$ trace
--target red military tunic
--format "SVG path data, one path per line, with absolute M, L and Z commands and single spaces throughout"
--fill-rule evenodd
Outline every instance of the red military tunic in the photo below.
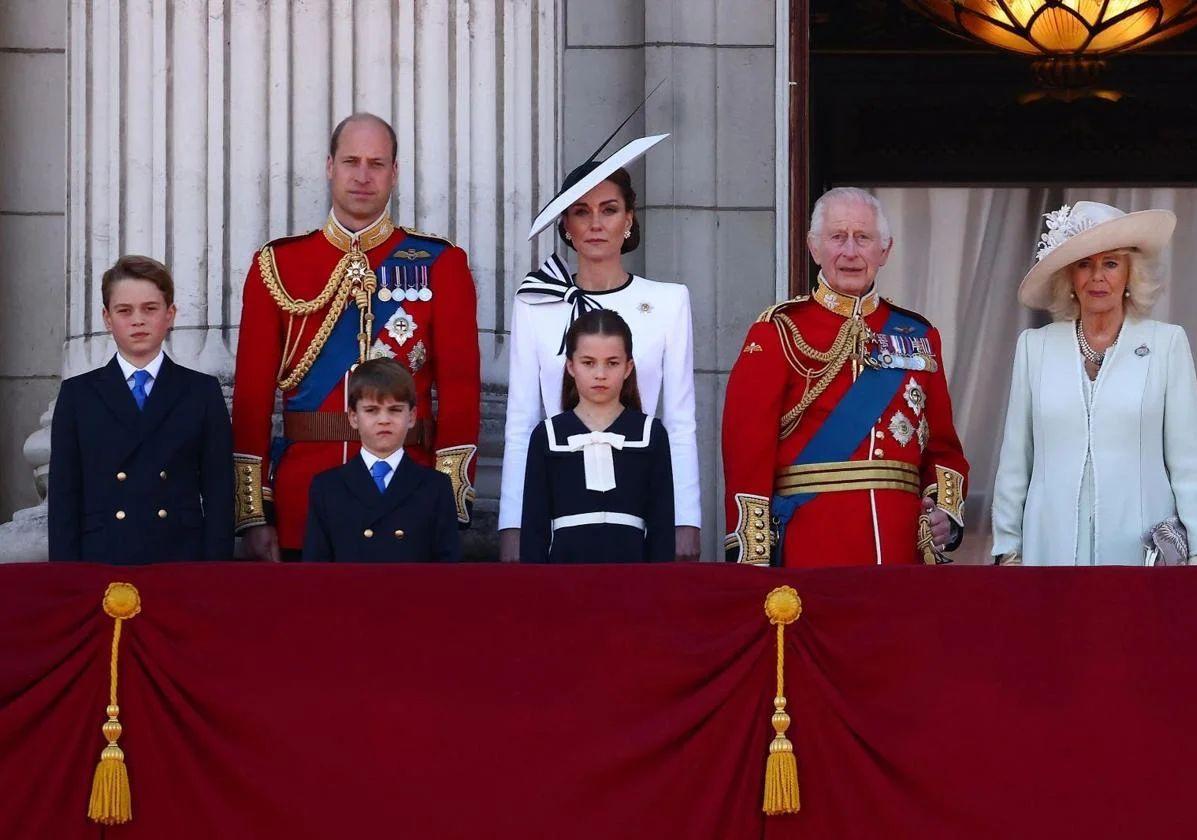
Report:
M 307 520 L 309 484 L 316 474 L 355 458 L 361 446 L 347 422 L 348 374 L 362 356 L 392 356 L 412 372 L 417 394 L 416 425 L 404 448 L 419 464 L 434 465 L 452 478 L 461 524 L 469 523 L 480 420 L 480 362 L 476 316 L 476 294 L 465 252 L 442 239 L 395 227 L 386 215 L 354 237 L 331 217 L 323 229 L 270 243 L 256 254 L 245 283 L 232 406 L 233 440 L 237 479 L 237 530 L 272 522 L 277 525 L 280 548 L 301 549 Z M 272 436 L 272 417 L 278 390 L 283 391 L 283 436 Z M 363 342 L 363 302 L 376 317 Z M 403 280 L 420 295 L 408 301 L 397 282 Z M 325 318 L 342 300 L 340 318 Z M 432 388 L 437 392 L 437 412 L 433 417 Z M 354 262 L 364 255 L 369 271 Z
M 953 422 L 938 332 L 917 315 L 898 310 L 927 329 L 919 369 L 903 369 L 898 389 L 878 416 L 842 421 L 865 432 L 846 461 L 792 465 L 859 377 L 878 374 L 862 361 L 879 346 L 876 338 L 896 308 L 872 292 L 861 298 L 835 293 L 822 278 L 811 297 L 792 300 L 768 309 L 750 329 L 728 383 L 723 421 L 723 451 L 729 561 L 766 564 L 778 532 L 784 533 L 780 564 L 791 567 L 918 563 L 930 558 L 918 550 L 921 496 L 931 496 L 959 527 L 968 469 Z M 777 522 L 776 513 L 794 493 L 814 494 L 786 523 Z

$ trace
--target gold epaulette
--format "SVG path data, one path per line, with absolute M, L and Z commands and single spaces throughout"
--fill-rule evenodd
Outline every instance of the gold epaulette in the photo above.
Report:
M 810 299 L 809 295 L 800 295 L 800 296 L 777 303 L 764 310 L 756 320 L 758 323 L 772 321 L 777 312 L 789 306 L 804 302 Z
M 442 242 L 451 247 L 456 247 L 456 244 L 447 238 L 436 234 L 429 233 L 406 227 L 401 227 L 402 230 L 409 235 L 436 241 Z

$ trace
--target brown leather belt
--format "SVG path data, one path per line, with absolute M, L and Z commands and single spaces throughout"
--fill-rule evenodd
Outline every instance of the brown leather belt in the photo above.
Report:
M 288 411 L 283 413 L 283 436 L 295 442 L 334 442 L 359 441 L 360 437 L 357 431 L 350 426 L 347 414 L 340 412 L 310 412 Z M 431 418 L 417 418 L 405 441 L 405 446 L 413 446 L 431 449 L 434 435 L 435 423 Z

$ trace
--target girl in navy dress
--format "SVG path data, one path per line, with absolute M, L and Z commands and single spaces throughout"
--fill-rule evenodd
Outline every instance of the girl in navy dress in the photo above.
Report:
M 642 413 L 633 360 L 631 332 L 626 322 L 612 309 L 596 309 L 578 317 L 567 332 L 562 397 L 563 412 L 536 426 L 529 443 L 523 501 L 520 552 L 521 562 L 544 563 L 654 562 L 672 560 L 675 555 L 674 495 L 668 435 L 661 422 Z

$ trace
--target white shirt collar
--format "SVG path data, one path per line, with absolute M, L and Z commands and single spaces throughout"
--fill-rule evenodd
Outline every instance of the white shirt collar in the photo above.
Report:
M 384 459 L 371 452 L 364 446 L 360 449 L 361 456 L 368 470 L 372 469 L 373 465 L 380 460 L 384 460 L 391 466 L 391 472 L 387 475 L 392 475 L 396 470 L 404 455 L 404 449 L 401 447 Z
M 384 209 L 382 213 L 374 221 L 357 231 L 352 231 L 345 227 L 336 216 L 335 209 L 330 210 L 329 217 L 335 226 L 348 237 L 352 238 L 359 235 L 364 231 L 372 230 L 389 212 L 389 207 Z
M 117 362 L 121 369 L 124 379 L 127 381 L 131 379 L 137 370 L 144 370 L 150 374 L 151 380 L 156 381 L 158 376 L 166 354 L 161 349 L 154 359 L 142 368 L 138 368 L 124 358 L 118 350 L 116 356 Z

